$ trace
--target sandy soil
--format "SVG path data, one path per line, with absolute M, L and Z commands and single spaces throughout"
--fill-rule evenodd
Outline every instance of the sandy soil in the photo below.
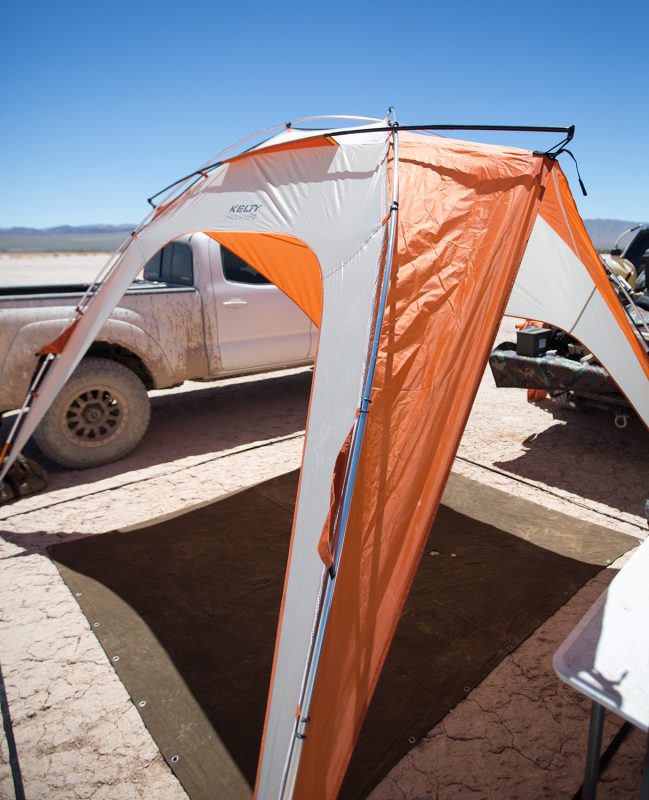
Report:
M 0 253 L 0 288 L 20 286 L 36 286 L 44 284 L 58 284 L 88 282 L 95 278 L 110 256 L 110 253 L 95 252 L 91 253 Z
M 123 462 L 83 472 L 67 471 L 51 466 L 49 491 L 0 508 L 0 522 L 5 532 L 0 548 L 0 657 L 11 717 L 11 731 L 27 798 L 183 798 L 185 794 L 162 758 L 77 605 L 44 552 L 46 545 L 65 539 L 96 534 L 216 498 L 299 466 L 311 374 L 307 369 L 270 376 L 257 376 L 209 385 L 187 384 L 175 390 L 154 393 L 151 427 L 143 443 Z M 587 718 L 586 705 L 552 675 L 551 654 L 612 575 L 606 569 L 513 653 L 399 764 L 372 796 L 379 800 L 391 798 L 570 798 L 581 781 Z M 634 419 L 624 431 L 614 427 L 611 417 L 601 413 L 578 414 L 557 410 L 551 403 L 527 404 L 524 390 L 496 390 L 488 373 L 482 382 L 454 469 L 479 481 L 629 535 L 634 543 L 648 532 L 642 509 L 648 489 L 645 474 L 649 433 Z M 632 737 L 605 774 L 601 797 L 626 799 L 637 786 L 644 737 Z M 6 736 L 0 746 L 0 798 L 15 797 Z M 505 324 L 497 341 L 511 335 L 512 323 Z

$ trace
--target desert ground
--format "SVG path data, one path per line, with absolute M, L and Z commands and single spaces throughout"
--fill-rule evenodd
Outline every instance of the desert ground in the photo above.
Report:
M 110 257 L 110 253 L 81 253 L 0 253 L 0 288 L 6 288 L 20 286 L 37 286 L 47 280 L 48 274 L 56 274 L 56 283 L 60 284 L 80 282 L 93 279 Z
M 0 755 L 0 797 L 117 800 L 154 797 L 173 800 L 187 796 L 151 738 L 135 703 L 123 686 L 85 616 L 45 550 L 49 545 L 140 523 L 210 501 L 299 467 L 312 371 L 304 369 L 204 384 L 188 383 L 176 389 L 152 393 L 152 421 L 144 441 L 130 456 L 115 464 L 84 471 L 67 471 L 48 463 L 49 489 L 0 508 L 0 676 L 7 701 Z M 614 575 L 626 556 L 603 569 L 475 687 L 469 687 L 465 698 L 411 750 L 371 794 L 372 800 L 490 798 L 571 798 L 581 783 L 588 721 L 588 704 L 554 676 L 551 661 L 554 651 Z M 628 537 L 629 551 L 647 536 L 643 507 L 647 493 L 646 468 L 649 433 L 635 418 L 621 431 L 604 412 L 576 413 L 558 409 L 551 401 L 529 405 L 524 390 L 497 390 L 486 371 L 454 465 L 454 473 Z M 625 742 L 602 777 L 598 797 L 623 800 L 637 795 L 645 738 L 636 731 Z M 20 284 L 32 268 L 18 257 L 1 256 L 0 284 Z M 103 258 L 92 255 L 70 266 L 70 280 L 78 280 L 79 270 L 100 268 Z M 512 337 L 513 321 L 504 321 L 496 341 Z M 609 717 L 604 738 L 609 741 L 622 723 Z

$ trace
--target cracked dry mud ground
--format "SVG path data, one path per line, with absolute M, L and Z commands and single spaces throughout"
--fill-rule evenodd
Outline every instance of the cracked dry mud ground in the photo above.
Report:
M 96 534 L 210 500 L 298 467 L 311 376 L 308 370 L 273 376 L 256 376 L 207 386 L 192 384 L 154 395 L 151 427 L 142 445 L 123 462 L 83 472 L 65 471 L 50 465 L 50 490 L 0 508 L 0 659 L 26 798 L 32 800 L 157 798 L 172 800 L 186 796 L 154 745 L 137 711 L 44 548 L 57 541 Z M 587 704 L 555 678 L 549 661 L 554 650 L 612 576 L 609 569 L 585 586 L 567 605 L 508 657 L 401 761 L 371 796 L 376 800 L 396 798 L 570 798 L 581 781 L 587 721 Z M 648 434 L 638 422 L 619 432 L 604 414 L 578 415 L 558 411 L 550 404 L 528 405 L 523 390 L 496 390 L 488 373 L 482 383 L 455 465 L 456 471 L 511 493 L 635 537 L 645 536 L 643 512 Z M 632 735 L 603 776 L 599 798 L 632 798 L 639 779 L 643 736 Z M 15 797 L 7 741 L 0 744 L 0 799 Z M 511 335 L 511 323 L 505 323 L 498 342 Z M 610 739 L 617 723 L 610 720 L 606 732 Z
M 565 637 L 613 577 L 613 570 L 606 570 L 592 580 L 512 654 L 508 657 L 404 758 L 370 796 L 371 800 L 392 800 L 396 798 L 454 800 L 468 797 L 510 800 L 572 798 L 582 781 L 590 705 L 588 701 L 558 680 L 552 670 L 552 656 Z M 601 777 L 597 797 L 609 800 L 624 800 L 638 796 L 645 741 L 644 733 L 633 731 Z M 608 714 L 604 732 L 604 745 L 608 744 L 622 723 Z

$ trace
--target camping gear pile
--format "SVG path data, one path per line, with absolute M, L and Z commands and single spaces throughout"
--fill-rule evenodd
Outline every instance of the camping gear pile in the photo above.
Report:
M 489 362 L 497 387 L 519 387 L 528 389 L 528 400 L 533 402 L 545 399 L 549 394 L 559 406 L 575 410 L 579 409 L 594 408 L 613 412 L 616 426 L 622 428 L 627 426 L 629 417 L 635 414 L 633 407 L 600 360 L 576 337 L 558 327 L 530 320 L 518 331 L 516 343 L 506 342 L 499 344 L 490 355 Z M 649 228 L 638 226 L 623 233 L 610 253 L 601 255 L 602 266 L 620 303 L 642 345 L 646 348 L 649 341 L 649 296 L 646 292 L 646 268 L 648 260 Z M 618 246 L 621 237 L 633 230 L 637 232 L 623 253 Z

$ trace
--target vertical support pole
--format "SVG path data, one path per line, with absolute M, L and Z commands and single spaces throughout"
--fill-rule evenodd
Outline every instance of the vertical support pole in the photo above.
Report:
M 316 615 L 316 625 L 307 662 L 294 730 L 285 763 L 278 800 L 292 800 L 303 743 L 306 739 L 314 688 L 335 588 L 335 582 L 342 554 L 355 481 L 370 403 L 370 399 L 387 299 L 395 243 L 399 192 L 398 175 L 398 126 L 394 109 L 389 109 L 389 122 L 392 133 L 394 164 L 388 235 L 384 270 L 381 283 L 368 363 L 361 396 L 359 411 L 352 437 L 349 459 L 343 484 L 344 488 L 337 521 L 334 543 L 334 561 L 324 577 L 325 585 L 320 595 Z
M 43 360 L 31 385 L 20 409 L 14 420 L 13 424 L 0 452 L 0 480 L 4 479 L 15 460 L 12 450 L 13 441 L 18 435 L 24 419 L 30 408 L 37 391 L 51 364 L 55 359 L 54 355 L 48 354 Z
M 600 756 L 604 715 L 604 707 L 593 701 L 592 707 L 587 750 L 584 781 L 581 796 L 582 800 L 595 800 L 600 768 Z
M 649 800 L 649 730 L 647 736 L 642 776 L 640 795 L 641 800 Z

